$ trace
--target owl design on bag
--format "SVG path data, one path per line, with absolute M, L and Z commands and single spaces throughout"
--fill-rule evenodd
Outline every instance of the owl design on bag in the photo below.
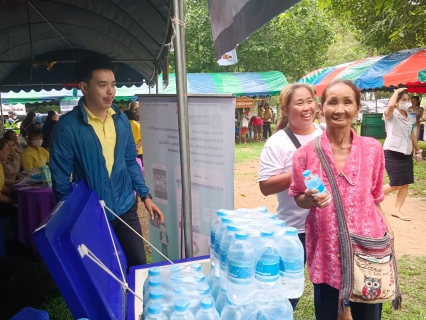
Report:
M 364 276 L 364 286 L 362 290 L 363 296 L 365 300 L 370 301 L 376 300 L 376 299 L 380 297 L 381 293 L 381 288 L 382 284 L 381 282 L 382 278 L 376 278 L 368 277 Z

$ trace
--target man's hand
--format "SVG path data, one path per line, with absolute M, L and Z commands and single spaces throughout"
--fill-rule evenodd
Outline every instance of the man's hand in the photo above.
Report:
M 164 215 L 154 202 L 151 199 L 147 198 L 144 202 L 145 208 L 149 211 L 151 218 L 151 220 L 154 220 L 156 216 L 160 221 L 162 223 L 164 223 Z

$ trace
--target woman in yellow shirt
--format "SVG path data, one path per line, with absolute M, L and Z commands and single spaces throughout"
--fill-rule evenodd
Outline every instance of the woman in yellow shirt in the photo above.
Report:
M 43 136 L 40 130 L 34 128 L 28 135 L 28 148 L 23 151 L 21 157 L 22 166 L 24 171 L 28 171 L 32 169 L 38 169 L 46 164 L 49 160 L 50 156 L 48 151 L 41 146 L 43 140 Z
M 137 113 L 135 110 L 129 109 L 124 112 L 128 118 L 130 122 L 131 127 L 136 146 L 138 158 L 140 158 L 143 166 L 143 157 L 142 140 L 142 136 L 140 126 L 140 124 L 136 121 L 137 117 Z

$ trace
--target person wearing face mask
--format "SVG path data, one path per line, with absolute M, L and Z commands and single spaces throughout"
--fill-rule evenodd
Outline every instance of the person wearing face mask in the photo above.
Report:
M 21 156 L 21 163 L 24 171 L 28 171 L 32 169 L 38 169 L 46 164 L 49 160 L 50 156 L 48 151 L 41 146 L 43 142 L 43 136 L 40 130 L 36 129 L 30 131 L 28 135 L 28 144 L 29 144 L 28 148 L 24 150 Z
M 422 151 L 418 145 L 417 138 L 413 130 L 413 125 L 408 115 L 407 111 L 410 105 L 409 98 L 406 88 L 398 88 L 393 94 L 384 113 L 385 126 L 387 135 L 383 148 L 385 156 L 385 165 L 389 178 L 390 182 L 382 188 L 385 194 L 395 191 L 397 191 L 397 195 L 395 205 L 391 215 L 405 221 L 412 220 L 407 216 L 401 213 L 401 208 L 408 193 L 408 185 L 414 183 L 414 176 L 412 154 L 415 149 L 415 157 L 418 162 L 422 161 Z

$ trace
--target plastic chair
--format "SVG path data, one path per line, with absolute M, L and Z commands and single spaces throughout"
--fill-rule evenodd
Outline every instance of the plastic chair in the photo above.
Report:
M 0 258 L 4 257 L 5 255 L 4 236 L 3 233 L 3 222 L 1 217 L 0 219 Z

